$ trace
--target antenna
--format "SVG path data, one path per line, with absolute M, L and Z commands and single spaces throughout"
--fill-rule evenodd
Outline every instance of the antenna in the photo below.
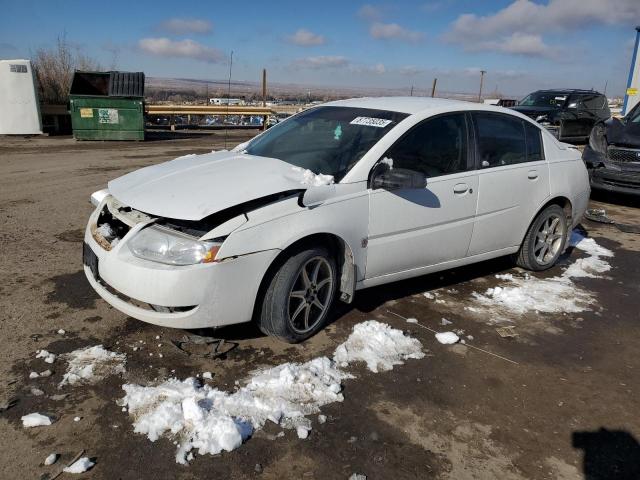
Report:
M 224 148 L 227 149 L 228 125 L 228 119 L 230 99 L 231 79 L 232 74 L 233 56 L 233 51 L 231 51 L 230 58 L 229 73 L 228 80 L 227 103 L 226 113 L 225 117 L 225 131 L 224 144 Z

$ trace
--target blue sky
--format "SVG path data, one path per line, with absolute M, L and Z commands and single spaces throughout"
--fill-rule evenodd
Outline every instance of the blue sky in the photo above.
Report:
M 636 25 L 640 23 L 640 0 L 431 0 L 412 0 L 374 3 L 325 0 L 321 2 L 274 0 L 267 2 L 122 1 L 96 2 L 64 1 L 0 0 L 0 58 L 28 57 L 37 48 L 51 46 L 64 31 L 69 41 L 108 68 L 115 61 L 118 69 L 144 71 L 149 76 L 207 79 L 225 79 L 229 52 L 234 51 L 234 79 L 258 81 L 262 67 L 267 67 L 271 81 L 330 86 L 405 87 L 429 88 L 434 77 L 438 77 L 438 89 L 455 92 L 476 92 L 480 69 L 487 70 L 485 89 L 518 96 L 538 88 L 566 87 L 603 89 L 608 81 L 607 94 L 624 94 Z

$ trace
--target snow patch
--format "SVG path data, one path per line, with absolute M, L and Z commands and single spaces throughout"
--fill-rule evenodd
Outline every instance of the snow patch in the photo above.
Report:
M 48 351 L 43 349 L 44 350 L 38 350 L 36 353 L 36 358 L 42 358 L 45 362 L 50 364 L 54 363 L 57 357 L 57 355 L 49 352 Z
M 499 307 L 509 312 L 520 315 L 532 311 L 546 313 L 576 313 L 586 310 L 595 300 L 593 294 L 578 287 L 571 279 L 578 278 L 597 278 L 603 273 L 608 271 L 612 268 L 605 258 L 613 257 L 613 252 L 597 244 L 594 240 L 574 231 L 570 239 L 570 245 L 588 254 L 590 256 L 575 260 L 561 275 L 549 278 L 539 278 L 526 274 L 522 277 L 511 274 L 496 275 L 496 278 L 507 281 L 508 284 L 487 289 L 483 294 L 475 292 L 471 295 L 482 305 L 488 307 Z
M 93 467 L 96 464 L 87 457 L 82 457 L 72 464 L 62 470 L 67 473 L 79 474 L 87 471 Z
M 115 237 L 115 233 L 111 226 L 107 223 L 103 223 L 103 224 L 98 227 L 97 226 L 96 232 L 106 239 L 107 240 L 109 240 Z
M 29 428 L 41 426 L 48 426 L 53 423 L 51 418 L 45 415 L 35 412 L 37 413 L 31 413 L 21 417 L 22 422 L 24 428 Z
M 44 465 L 47 466 L 52 465 L 56 462 L 58 458 L 58 454 L 54 453 L 48 455 L 44 461 Z
M 364 361 L 370 371 L 375 372 L 391 370 L 393 366 L 403 364 L 405 359 L 411 358 L 418 359 L 424 357 L 421 343 L 416 339 L 404 335 L 402 331 L 392 328 L 388 325 L 376 321 L 370 320 L 354 326 L 353 331 L 347 340 L 337 348 L 334 354 L 334 361 L 345 367 L 352 362 Z
M 329 185 L 334 183 L 334 177 L 331 175 L 320 174 L 316 174 L 308 169 L 304 169 L 300 167 L 292 167 L 292 170 L 301 173 L 300 183 L 304 185 L 312 186 L 316 186 Z
M 458 335 L 455 333 L 451 331 L 447 332 L 444 332 L 436 333 L 435 336 L 438 342 L 442 344 L 453 344 L 457 343 L 460 339 Z
M 85 384 L 92 384 L 110 375 L 124 373 L 125 369 L 124 365 L 126 360 L 126 355 L 105 350 L 101 344 L 97 346 L 82 348 L 63 355 L 68 362 L 67 372 L 64 375 L 59 387 L 66 385 Z
M 323 405 L 343 401 L 342 381 L 354 377 L 340 368 L 356 361 L 365 361 L 372 371 L 387 370 L 409 358 L 422 358 L 424 354 L 419 341 L 376 321 L 369 321 L 355 326 L 348 340 L 336 349 L 333 360 L 321 356 L 304 363 L 286 363 L 254 372 L 236 392 L 228 393 L 202 383 L 196 378 L 181 380 L 173 378 L 154 386 L 124 384 L 125 397 L 119 402 L 133 418 L 134 431 L 145 435 L 153 442 L 164 436 L 170 437 L 177 446 L 176 463 L 187 463 L 194 449 L 200 454 L 215 454 L 236 449 L 256 431 L 270 421 L 285 428 L 294 429 L 300 438 L 306 438 L 311 430 L 311 420 L 306 416 L 319 413 Z M 319 414 L 318 421 L 322 424 L 327 418 Z

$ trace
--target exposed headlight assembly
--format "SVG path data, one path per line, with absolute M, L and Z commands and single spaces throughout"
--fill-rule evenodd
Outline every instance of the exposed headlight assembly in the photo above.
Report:
M 200 241 L 192 237 L 158 225 L 154 225 L 141 230 L 127 243 L 130 250 L 136 257 L 161 263 L 181 266 L 205 263 L 213 263 L 216 259 L 216 255 L 223 242 L 214 240 Z

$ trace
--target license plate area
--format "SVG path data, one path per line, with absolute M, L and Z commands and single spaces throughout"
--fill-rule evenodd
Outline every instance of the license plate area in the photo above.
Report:
M 83 244 L 83 264 L 89 267 L 92 273 L 95 280 L 97 281 L 99 280 L 98 265 L 98 257 L 91 248 L 85 241 Z

